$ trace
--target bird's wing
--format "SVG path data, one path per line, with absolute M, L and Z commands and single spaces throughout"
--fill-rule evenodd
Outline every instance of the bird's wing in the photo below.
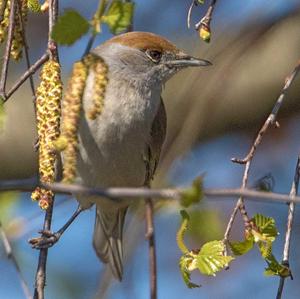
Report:
M 159 160 L 161 151 L 166 135 L 167 123 L 166 112 L 164 104 L 162 98 L 157 113 L 152 124 L 149 141 L 147 146 L 145 158 L 147 170 L 146 175 L 145 182 L 145 186 L 149 186 L 150 182 L 153 177 L 157 167 Z

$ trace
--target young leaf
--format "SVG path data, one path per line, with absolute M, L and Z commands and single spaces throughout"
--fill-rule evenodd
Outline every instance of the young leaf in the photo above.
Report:
M 190 276 L 190 272 L 189 267 L 193 259 L 188 255 L 183 255 L 180 259 L 179 264 L 180 270 L 184 281 L 188 287 L 189 288 L 194 288 L 199 287 L 201 286 L 196 284 L 192 282 L 191 283 Z
M 266 261 L 268 265 L 268 266 L 265 270 L 264 274 L 267 276 L 271 276 L 276 275 L 282 277 L 287 277 L 291 276 L 291 272 L 289 268 L 288 267 L 281 264 L 277 261 L 273 254 L 270 254 L 270 255 Z
M 124 2 L 117 0 L 118 1 L 113 1 L 111 5 L 108 10 L 107 14 L 104 16 L 102 16 L 102 21 L 106 23 L 109 27 L 112 33 L 114 34 L 118 34 L 126 30 L 131 25 L 133 16 L 134 8 L 134 3 L 130 2 Z
M 52 38 L 57 42 L 62 45 L 70 45 L 72 44 L 81 37 L 88 32 L 90 26 L 87 20 L 83 17 L 75 10 L 67 10 L 64 14 L 59 17 L 56 23 L 53 28 L 52 33 Z
M 197 177 L 193 182 L 191 187 L 182 192 L 181 197 L 180 204 L 185 207 L 187 207 L 194 203 L 197 203 L 202 199 L 203 195 L 203 191 L 202 193 L 203 188 L 202 183 L 202 179 L 201 177 Z
M 215 276 L 216 272 L 220 271 L 221 270 L 227 266 L 229 262 L 231 262 L 234 258 L 230 256 L 224 256 L 225 244 L 221 241 L 212 241 L 203 245 L 201 249 L 196 258 L 197 260 L 197 266 L 200 272 L 206 275 L 211 275 Z
M 275 220 L 271 217 L 267 217 L 261 214 L 256 214 L 252 220 L 255 226 L 258 230 L 258 233 L 256 230 L 252 230 L 252 232 L 254 236 L 255 242 L 262 241 L 269 241 L 273 242 L 279 233 L 278 232 L 275 225 Z
M 184 243 L 184 239 L 183 241 L 184 235 L 188 227 L 189 216 L 187 212 L 185 210 L 181 210 L 180 213 L 182 217 L 182 223 L 176 235 L 176 238 L 178 246 L 182 252 L 183 253 L 185 254 L 186 253 L 189 251 L 185 244 Z
M 253 248 L 254 244 L 254 240 L 253 236 L 250 236 L 250 238 L 243 240 L 245 241 L 239 242 L 235 242 L 229 243 L 229 245 L 233 254 L 236 255 L 243 255 L 245 254 Z
M 267 260 L 268 258 L 272 256 L 272 242 L 270 241 L 259 241 L 257 244 L 261 254 L 263 258 Z

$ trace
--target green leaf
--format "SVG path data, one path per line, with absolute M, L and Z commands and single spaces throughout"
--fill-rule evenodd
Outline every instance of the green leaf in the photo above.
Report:
M 77 11 L 73 10 L 67 10 L 64 14 L 59 17 L 52 31 L 52 38 L 57 42 L 62 45 L 70 45 L 72 44 L 81 37 L 88 32 L 90 26 L 87 20 L 80 15 Z
M 269 241 L 273 242 L 277 236 L 279 234 L 275 225 L 275 220 L 271 217 L 267 217 L 261 214 L 256 214 L 253 218 L 252 220 L 255 226 L 258 230 L 259 231 L 257 231 L 253 229 L 252 232 L 255 242 L 262 241 Z
M 291 272 L 289 268 L 288 267 L 281 264 L 277 261 L 273 254 L 271 254 L 266 261 L 268 263 L 268 267 L 265 270 L 264 274 L 267 276 L 272 276 L 274 275 L 282 277 L 287 277 L 291 276 Z
M 259 241 L 257 244 L 261 254 L 264 259 L 268 259 L 271 255 L 272 257 L 272 242 L 270 241 Z
M 19 199 L 19 193 L 17 192 L 0 192 L 0 221 L 4 223 L 9 221 L 12 217 L 12 213 Z
M 187 247 L 184 243 L 184 235 L 188 227 L 189 217 L 188 213 L 185 210 L 181 210 L 180 213 L 182 217 L 182 222 L 180 227 L 176 235 L 176 238 L 177 244 L 180 249 L 184 254 L 188 252 L 189 251 Z
M 185 207 L 189 207 L 190 205 L 194 203 L 198 203 L 203 197 L 203 192 L 202 177 L 197 177 L 193 182 L 191 187 L 183 191 L 181 194 L 180 204 Z
M 128 29 L 128 27 L 132 24 L 132 20 L 134 11 L 134 3 L 130 2 L 124 2 L 117 0 L 118 1 L 113 1 L 108 10 L 106 15 L 102 16 L 102 22 L 104 22 L 108 25 L 110 29 L 113 34 L 118 34 Z
M 241 255 L 245 254 L 253 248 L 254 244 L 254 240 L 253 236 L 250 236 L 250 238 L 243 240 L 245 241 L 239 242 L 234 242 L 230 243 L 229 241 L 229 245 L 233 254 L 236 255 Z
M 205 2 L 205 0 L 198 0 L 196 1 L 200 4 L 204 4 Z
M 37 13 L 41 11 L 41 6 L 39 2 L 39 0 L 28 0 L 28 8 L 33 12 Z
M 199 287 L 201 286 L 194 283 L 190 281 L 190 272 L 189 267 L 193 260 L 193 258 L 189 255 L 183 255 L 180 259 L 179 264 L 180 270 L 184 281 L 188 287 L 189 288 L 194 288 Z
M 211 275 L 215 276 L 215 273 L 225 268 L 234 258 L 231 256 L 224 256 L 225 244 L 221 241 L 212 241 L 203 245 L 201 249 L 196 258 L 197 260 L 197 266 L 200 272 L 206 275 Z

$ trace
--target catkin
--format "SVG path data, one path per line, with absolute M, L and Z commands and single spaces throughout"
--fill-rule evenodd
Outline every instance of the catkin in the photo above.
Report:
M 93 100 L 93 105 L 89 110 L 87 114 L 88 117 L 92 120 L 96 119 L 96 117 L 100 115 L 103 109 L 104 103 L 104 99 L 106 88 L 108 81 L 108 68 L 103 59 L 99 57 L 98 56 L 95 60 L 94 64 L 91 66 L 94 73 L 93 91 L 92 102 Z
M 8 0 L 6 3 L 6 8 L 5 8 L 2 22 L 0 24 L 0 43 L 3 43 L 7 35 L 7 32 L 9 23 L 10 5 L 10 0 Z M 4 1 L 0 0 L 0 7 L 2 7 L 3 3 L 3 2 Z
M 63 182 L 69 183 L 73 182 L 76 176 L 76 167 L 78 147 L 78 131 L 80 115 L 82 107 L 82 99 L 89 71 L 93 71 L 95 73 L 93 85 L 92 100 L 92 106 L 87 113 L 87 116 L 91 119 L 95 119 L 101 112 L 103 108 L 105 92 L 108 81 L 107 77 L 108 69 L 103 59 L 91 54 L 89 54 L 81 61 L 74 63 L 72 73 L 69 80 L 66 94 L 64 98 L 62 110 L 63 120 L 61 128 L 61 134 L 55 143 L 55 148 L 60 151 L 63 151 Z
M 55 178 L 55 171 L 56 155 L 53 143 L 59 137 L 60 131 L 61 99 L 62 97 L 62 87 L 60 71 L 60 66 L 55 60 L 50 60 L 44 64 L 40 77 L 41 81 L 36 93 L 37 98 L 36 101 L 37 126 L 39 141 L 39 169 L 40 181 L 44 183 L 53 183 Z M 39 204 L 43 209 L 47 209 L 53 198 L 53 192 L 42 188 L 37 188 L 32 194 L 32 200 L 39 200 Z
M 14 23 L 15 21 L 13 36 L 11 49 L 10 54 L 13 59 L 17 61 L 18 60 L 22 57 L 22 50 L 24 45 L 23 40 L 22 25 L 20 19 L 19 13 L 17 12 L 16 11 L 14 18 Z M 11 6 L 11 2 L 12 1 L 8 0 L 6 4 L 6 7 L 4 11 L 4 14 L 2 22 L 0 24 L 0 43 L 4 42 L 7 36 L 8 29 L 9 23 L 9 18 Z M 20 9 L 21 13 L 23 22 L 24 27 L 27 21 L 28 7 L 27 0 L 23 0 L 19 2 L 21 6 Z M 3 4 L 3 1 L 1 0 L 0 1 L 0 8 Z
M 56 148 L 64 151 L 63 168 L 63 181 L 68 183 L 73 182 L 76 176 L 76 164 L 77 156 L 78 138 L 77 134 L 78 130 L 80 114 L 82 105 L 82 97 L 84 90 L 88 73 L 88 67 L 81 61 L 74 63 L 72 73 L 69 80 L 66 93 L 64 98 L 62 111 L 63 115 L 63 119 L 61 131 L 61 135 L 55 144 Z
M 23 40 L 22 23 L 21 25 L 19 13 L 15 13 L 15 22 L 14 33 L 13 37 L 11 50 L 10 54 L 13 59 L 17 61 L 22 58 L 22 50 L 24 45 Z M 22 0 L 21 2 L 20 0 L 21 8 L 21 12 L 23 24 L 24 27 L 27 21 L 28 7 L 27 0 Z

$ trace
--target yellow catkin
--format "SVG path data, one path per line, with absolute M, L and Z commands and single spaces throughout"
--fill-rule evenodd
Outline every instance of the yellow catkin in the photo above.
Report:
M 93 88 L 93 97 L 92 95 L 93 102 L 93 106 L 88 110 L 87 115 L 90 119 L 94 120 L 98 116 L 100 115 L 103 109 L 105 93 L 108 81 L 108 68 L 103 59 L 99 57 L 97 57 L 91 67 L 95 75 L 94 77 Z
M 13 37 L 11 50 L 10 54 L 13 59 L 17 61 L 22 58 L 22 50 L 24 45 L 23 41 L 22 30 L 22 25 L 20 21 L 20 18 L 18 13 L 16 13 L 15 16 L 15 22 L 14 33 Z M 24 27 L 27 21 L 28 7 L 27 0 L 22 0 L 21 2 L 20 0 L 21 7 L 21 11 L 23 23 Z
M 61 99 L 62 97 L 62 87 L 60 71 L 60 66 L 56 61 L 50 60 L 44 64 L 40 77 L 41 81 L 36 93 L 37 98 L 36 101 L 37 126 L 39 141 L 39 169 L 40 181 L 44 183 L 53 183 L 55 178 L 55 172 L 56 154 L 53 145 L 54 141 L 59 137 L 60 131 Z M 32 200 L 39 200 L 39 204 L 42 209 L 47 209 L 53 198 L 53 192 L 42 188 L 37 188 L 32 194 Z
M 0 43 L 3 43 L 7 35 L 8 26 L 9 22 L 10 4 L 10 0 L 8 0 L 6 4 L 6 8 L 5 8 L 2 22 L 0 24 Z M 3 4 L 3 0 L 0 0 L 0 6 L 1 8 Z
M 93 85 L 92 106 L 87 114 L 90 119 L 94 119 L 102 113 L 105 92 L 108 81 L 107 75 L 108 69 L 102 58 L 89 54 L 81 61 L 75 63 L 68 84 L 66 94 L 64 98 L 62 110 L 63 120 L 61 128 L 61 134 L 54 144 L 56 150 L 63 151 L 63 182 L 69 183 L 73 182 L 77 174 L 76 169 L 78 146 L 78 130 L 81 108 L 82 110 L 82 98 L 89 71 L 91 70 L 95 73 Z
M 72 73 L 69 80 L 66 93 L 64 98 L 63 105 L 62 109 L 63 119 L 61 130 L 61 135 L 55 144 L 57 149 L 59 148 L 58 144 L 61 144 L 64 151 L 63 160 L 63 181 L 69 183 L 73 182 L 76 176 L 77 149 L 78 147 L 78 129 L 81 109 L 82 107 L 82 97 L 84 90 L 88 73 L 88 66 L 82 61 L 74 63 Z

